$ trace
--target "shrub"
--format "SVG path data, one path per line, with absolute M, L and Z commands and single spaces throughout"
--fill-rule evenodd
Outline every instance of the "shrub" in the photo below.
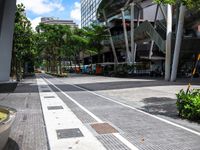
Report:
M 47 74 L 58 77 L 68 77 L 68 74 L 66 73 L 59 74 L 47 72 L 45 73 Z
M 187 94 L 186 92 L 182 90 L 177 94 L 176 93 L 177 99 L 177 103 L 176 103 L 178 111 L 179 111 L 179 115 L 184 118 L 186 118 L 192 120 L 200 121 L 200 89 L 192 89 L 194 90 L 190 90 Z

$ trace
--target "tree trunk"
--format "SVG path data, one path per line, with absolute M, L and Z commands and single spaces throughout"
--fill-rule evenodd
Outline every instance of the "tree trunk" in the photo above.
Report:
M 97 63 L 100 63 L 100 58 L 101 54 L 99 50 L 98 53 Z
M 62 62 L 60 58 L 59 63 L 60 74 L 62 74 Z

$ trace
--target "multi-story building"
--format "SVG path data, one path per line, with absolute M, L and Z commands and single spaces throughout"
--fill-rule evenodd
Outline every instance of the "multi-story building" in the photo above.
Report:
M 149 0 L 131 0 L 133 1 L 125 0 L 114 0 L 110 1 L 106 0 L 101 0 L 96 14 L 98 22 L 105 22 L 111 37 L 107 40 L 103 41 L 104 47 L 101 54 L 101 62 L 97 62 L 97 56 L 84 56 L 84 64 L 97 63 L 105 66 L 105 64 L 121 63 L 134 64 L 135 67 L 134 72 L 152 74 L 165 75 L 165 79 L 169 81 L 170 75 L 170 71 L 172 72 L 171 79 L 173 82 L 177 71 L 179 75 L 190 73 L 197 54 L 199 53 L 200 49 L 198 44 L 200 40 L 199 35 L 199 22 L 196 22 L 196 18 L 198 18 L 199 14 L 191 11 L 186 12 L 184 24 L 184 32 L 182 40 L 180 57 L 174 53 L 177 47 L 176 36 L 177 21 L 176 19 L 178 14 L 176 9 L 169 6 L 156 4 Z M 166 20 L 173 15 L 171 26 Z M 93 6 L 92 1 L 85 0 L 84 2 L 88 2 L 88 7 Z M 167 28 L 169 31 L 169 27 L 172 32 L 172 37 L 167 32 Z M 177 60 L 179 60 L 179 66 L 175 66 Z M 92 11 L 88 9 L 88 11 L 89 15 Z M 171 11 L 166 12 L 168 7 Z M 83 19 L 88 14 L 84 14 Z M 172 56 L 168 56 L 169 53 Z
M 74 28 L 78 27 L 78 25 L 77 24 L 72 21 L 74 20 L 61 20 L 58 18 L 48 17 L 44 17 L 42 18 L 41 19 L 41 23 L 50 24 L 55 24 L 68 25 Z
M 89 25 L 93 22 L 95 22 L 97 18 L 96 19 L 96 15 L 97 9 L 99 5 L 102 0 L 81 0 L 81 26 L 84 27 Z

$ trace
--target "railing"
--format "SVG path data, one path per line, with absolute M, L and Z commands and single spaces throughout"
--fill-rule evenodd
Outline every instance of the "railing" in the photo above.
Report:
M 134 35 L 135 42 L 137 42 L 143 39 L 144 40 L 153 40 L 155 43 L 159 48 L 162 52 L 165 52 L 165 41 L 160 35 L 154 28 L 150 22 L 146 21 L 142 23 L 139 27 L 135 28 Z M 115 43 L 124 42 L 125 38 L 124 39 L 124 34 L 119 34 L 121 35 L 113 36 L 112 36 L 114 44 Z M 127 31 L 128 37 L 128 39 L 131 40 L 131 35 L 130 30 L 128 33 Z M 105 40 L 104 43 L 104 44 L 108 45 L 109 43 L 110 42 Z M 164 25 L 162 26 L 163 30 L 164 30 Z

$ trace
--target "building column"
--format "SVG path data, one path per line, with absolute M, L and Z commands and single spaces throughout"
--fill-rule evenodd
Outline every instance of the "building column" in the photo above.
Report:
M 139 9 L 137 17 L 137 26 L 138 28 L 140 24 L 140 20 L 141 14 L 140 9 Z M 136 63 L 136 56 L 137 48 L 137 44 L 135 42 L 134 46 L 135 44 L 134 48 L 134 52 L 135 62 L 132 63 Z
M 104 9 L 103 12 L 104 19 L 106 23 L 106 25 L 108 29 L 109 38 L 112 50 L 114 56 L 115 68 L 116 70 L 116 65 L 118 65 L 118 60 L 115 48 L 114 43 L 113 41 L 111 32 L 109 27 L 107 18 Z
M 136 59 L 135 53 L 136 55 L 135 51 L 136 51 L 135 47 L 134 36 L 134 18 L 135 20 L 134 13 L 134 3 L 132 3 L 130 4 L 131 10 L 131 48 L 132 62 L 134 65 L 135 61 L 135 57 Z
M 2 15 L 0 22 L 1 26 L 0 24 L 0 82 L 4 82 L 9 81 L 10 75 L 11 61 L 12 51 L 13 37 L 14 29 L 14 25 L 16 6 L 16 0 L 4 0 L 3 5 L 0 6 L 0 9 L 3 10 L 1 15 Z
M 178 66 L 179 60 L 179 56 L 181 47 L 182 39 L 183 32 L 184 18 L 185 13 L 186 9 L 186 7 L 182 4 L 180 8 L 179 18 L 177 32 L 175 47 L 174 53 L 173 60 L 172 68 L 171 81 L 175 81 L 176 79 Z
M 149 58 L 150 60 L 153 54 L 153 51 L 154 41 L 152 39 L 151 43 L 149 55 Z M 154 21 L 154 30 L 156 27 L 156 22 L 158 14 L 159 6 L 158 4 L 157 4 L 155 16 Z
M 172 32 L 172 6 L 168 4 L 167 5 L 167 25 L 166 40 L 166 49 L 165 64 L 165 80 L 168 80 L 166 81 L 170 80 L 170 76 L 171 64 L 171 48 Z
M 126 24 L 124 10 L 122 7 L 121 11 L 123 24 L 124 33 L 125 43 L 126 48 L 127 62 L 129 64 L 131 64 L 131 59 L 130 55 L 129 46 L 127 32 Z

